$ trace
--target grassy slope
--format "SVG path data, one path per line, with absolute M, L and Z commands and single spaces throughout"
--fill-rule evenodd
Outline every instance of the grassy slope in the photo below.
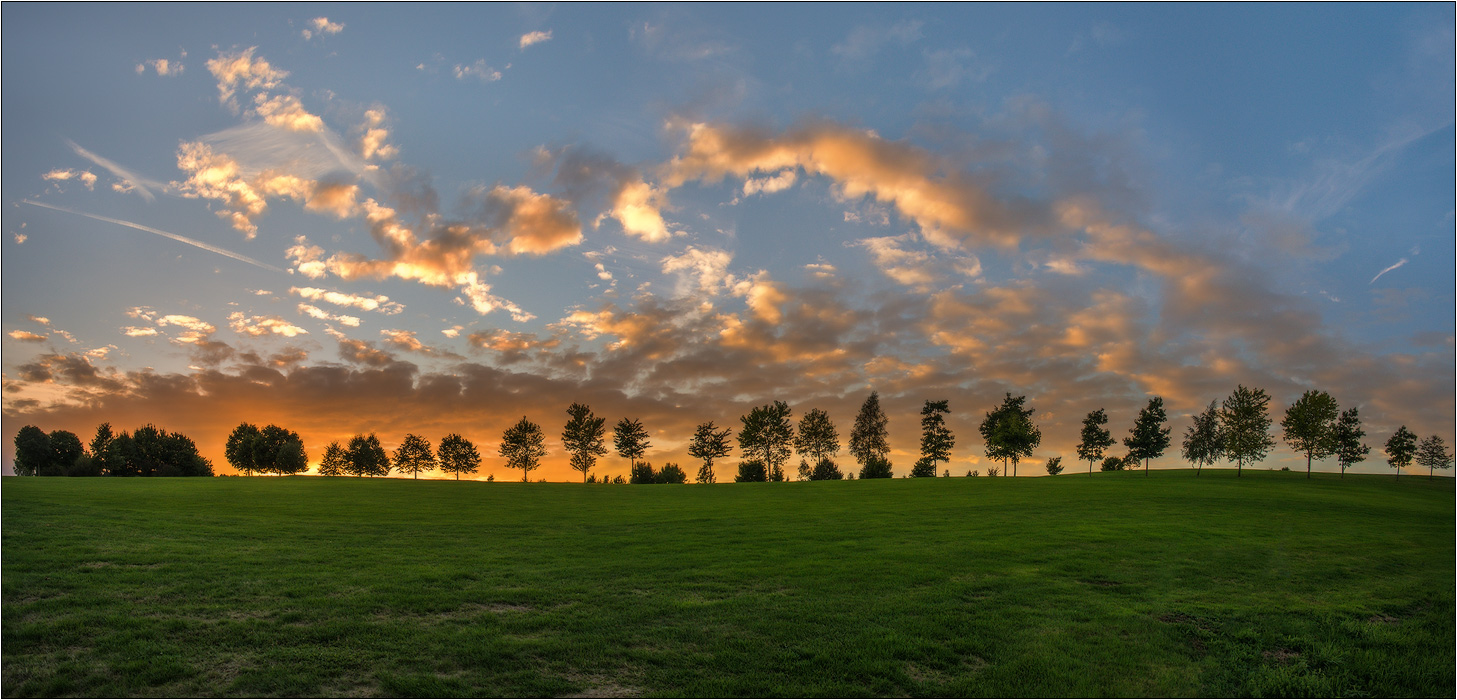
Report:
M 1217 471 L 1070 475 L 1049 479 L 943 479 L 700 486 L 602 486 L 345 479 L 5 479 L 3 493 L 3 695 L 477 695 L 648 694 L 706 696 L 934 695 L 939 696 L 1313 695 L 1450 696 L 1454 689 L 1454 482 L 1286 473 Z

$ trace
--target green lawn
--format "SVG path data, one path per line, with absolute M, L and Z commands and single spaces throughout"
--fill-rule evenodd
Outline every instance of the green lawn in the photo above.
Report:
M 1213 471 L 1077 474 L 1038 479 L 972 478 L 698 486 L 622 486 L 309 478 L 3 480 L 3 695 L 12 696 L 621 695 L 722 696 L 1452 696 L 1454 692 L 1454 480 L 1290 473 Z

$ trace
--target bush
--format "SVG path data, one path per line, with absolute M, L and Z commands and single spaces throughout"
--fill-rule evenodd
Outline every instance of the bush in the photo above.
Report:
M 748 482 L 764 482 L 768 481 L 768 477 L 764 463 L 759 460 L 748 460 L 739 463 L 738 473 L 735 477 L 734 481 L 739 483 Z
M 935 462 L 929 458 L 925 457 L 921 457 L 913 466 L 910 476 L 919 478 L 926 477 L 935 477 Z
M 844 475 L 832 459 L 827 456 L 820 459 L 808 476 L 810 480 L 840 480 L 844 478 Z
M 1110 456 L 1104 459 L 1099 470 L 1105 472 L 1116 471 L 1120 471 L 1124 470 L 1124 464 L 1122 459 Z
M 979 470 L 968 470 L 966 477 L 976 477 L 980 476 Z
M 1061 457 L 1054 457 L 1049 459 L 1045 467 L 1048 474 L 1054 476 L 1059 474 L 1065 469 L 1061 464 Z
M 988 477 L 994 477 L 998 476 L 1000 472 L 997 467 L 989 467 L 988 472 Z
M 657 475 L 650 463 L 645 462 L 635 464 L 631 467 L 629 483 L 634 484 L 650 484 L 657 483 Z
M 676 463 L 667 463 L 656 475 L 657 480 L 656 483 L 673 484 L 682 484 L 686 483 L 687 475 Z
M 621 474 L 613 477 L 612 484 L 617 484 L 619 485 L 628 483 Z M 604 478 L 604 483 L 606 483 L 605 480 Z
M 871 457 L 865 461 L 859 475 L 860 479 L 881 478 L 892 478 L 893 474 L 893 470 L 892 463 L 887 459 L 879 457 Z

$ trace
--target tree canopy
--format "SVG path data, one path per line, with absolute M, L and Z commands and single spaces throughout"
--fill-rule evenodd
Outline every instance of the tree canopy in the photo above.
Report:
M 1307 478 L 1309 478 L 1313 459 L 1327 457 L 1335 453 L 1334 429 L 1339 416 L 1339 410 L 1336 400 L 1324 391 L 1308 390 L 1293 404 L 1288 408 L 1281 422 L 1284 440 L 1294 450 L 1305 455 L 1307 460 Z
M 1396 470 L 1396 475 L 1398 480 L 1402 469 L 1410 466 L 1417 450 L 1417 436 L 1403 425 L 1388 440 L 1385 446 L 1388 464 Z
M 1114 445 L 1116 441 L 1111 437 L 1111 432 L 1102 426 L 1106 426 L 1109 420 L 1104 409 L 1101 408 L 1087 414 L 1082 424 L 1081 439 L 1076 449 L 1078 458 L 1089 462 L 1090 466 L 1089 471 L 1092 472 L 1093 463 L 1103 459 L 1106 448 Z
M 1196 465 L 1196 474 L 1202 473 L 1202 466 L 1207 464 L 1212 465 L 1224 455 L 1224 437 L 1219 418 L 1219 409 L 1216 401 L 1212 400 L 1206 410 L 1193 416 L 1193 423 L 1186 431 L 1182 447 L 1182 457 Z
M 849 451 L 856 460 L 864 466 L 873 458 L 884 459 L 890 450 L 888 443 L 888 419 L 881 407 L 877 392 L 872 391 L 863 403 L 854 423 L 849 442 Z
M 1221 403 L 1220 421 L 1223 431 L 1226 457 L 1237 462 L 1237 476 L 1242 474 L 1242 466 L 1246 461 L 1255 462 L 1262 460 L 1275 445 L 1275 439 L 1269 432 L 1272 421 L 1267 410 L 1270 397 L 1261 389 L 1250 389 L 1238 384 L 1237 389 Z
M 436 466 L 436 459 L 429 442 L 426 438 L 413 434 L 407 434 L 393 455 L 393 467 L 398 472 L 411 474 L 413 478 L 418 478 L 419 473 L 433 470 Z
M 349 461 L 346 453 L 338 441 L 332 441 L 326 447 L 318 471 L 319 476 L 344 476 L 348 471 Z
M 458 481 L 461 474 L 475 474 L 481 462 L 481 457 L 473 443 L 457 434 L 452 433 L 441 439 L 437 453 L 438 462 L 441 470 L 446 473 L 453 473 Z
M 523 416 L 519 422 L 505 431 L 499 448 L 499 455 L 507 459 L 507 469 L 521 469 L 523 473 L 523 482 L 529 481 L 529 472 L 538 468 L 540 459 L 547 455 L 544 443 L 544 436 L 540 427 Z
M 1003 461 L 1002 475 L 1007 475 L 1006 463 L 1011 460 L 1013 476 L 1016 466 L 1022 457 L 1030 457 L 1041 441 L 1041 431 L 1029 420 L 1036 410 L 1032 408 L 1023 408 L 1026 396 L 1013 397 L 1008 391 L 1001 405 L 987 413 L 979 429 L 985 443 L 985 454 L 990 459 Z
M 1429 479 L 1433 477 L 1433 469 L 1446 469 L 1452 467 L 1454 459 L 1453 454 L 1447 449 L 1443 440 L 1437 435 L 1431 435 L 1420 442 L 1414 458 L 1418 465 L 1429 467 Z
M 717 482 L 713 467 L 714 461 L 728 455 L 732 448 L 729 439 L 731 428 L 716 429 L 711 421 L 697 426 L 688 448 L 688 455 L 703 460 L 703 464 L 700 469 L 696 478 L 696 482 L 711 484 Z
M 1148 468 L 1148 461 L 1161 456 L 1169 446 L 1172 428 L 1163 427 L 1167 417 L 1162 398 L 1156 396 L 1151 398 L 1145 408 L 1141 409 L 1133 427 L 1129 431 L 1129 436 L 1123 439 L 1123 443 L 1130 451 L 1128 457 L 1136 461 L 1142 461 L 1146 475 Z
M 922 438 L 920 447 L 922 458 L 929 463 L 931 470 L 930 476 L 935 476 L 936 463 L 950 460 L 950 453 L 955 444 L 955 437 L 945 423 L 944 414 L 949 413 L 949 400 L 934 401 L 928 400 L 924 403 L 921 413 Z
M 817 463 L 824 458 L 831 457 L 840 451 L 839 435 L 833 423 L 826 412 L 817 408 L 811 410 L 804 415 L 799 423 L 797 433 L 793 440 L 795 452 Z
M 367 436 L 356 435 L 351 438 L 345 452 L 346 465 L 345 472 L 357 477 L 368 476 L 387 476 L 391 467 L 388 457 L 374 433 Z
M 1335 454 L 1340 465 L 1342 477 L 1347 468 L 1366 459 L 1371 449 L 1361 441 L 1365 434 L 1360 421 L 1357 406 L 1342 412 L 1333 430 L 1333 438 L 1335 445 Z
M 618 456 L 630 459 L 630 465 L 635 465 L 638 458 L 642 457 L 651 446 L 647 432 L 642 424 L 634 419 L 623 418 L 616 425 L 614 431 L 614 445 Z
M 765 465 L 768 481 L 783 481 L 782 466 L 789 456 L 795 430 L 790 421 L 791 411 L 783 401 L 775 401 L 770 404 L 756 407 L 740 419 L 743 426 L 738 436 L 741 454 L 747 459 L 760 461 Z
M 588 406 L 574 402 L 567 410 L 569 419 L 563 429 L 562 438 L 563 446 L 570 456 L 569 463 L 572 469 L 581 472 L 585 483 L 589 472 L 595 465 L 597 458 L 608 453 L 604 442 L 605 430 L 605 418 L 595 416 Z

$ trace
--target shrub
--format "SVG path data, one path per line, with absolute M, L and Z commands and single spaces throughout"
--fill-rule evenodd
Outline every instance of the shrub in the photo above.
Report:
M 876 457 L 872 456 L 865 461 L 859 475 L 860 479 L 877 478 L 891 478 L 893 475 L 893 469 L 892 464 L 889 460 L 882 457 Z
M 739 483 L 746 482 L 764 482 L 768 481 L 767 473 L 764 463 L 759 460 L 747 460 L 739 463 L 738 473 L 735 477 L 734 481 Z
M 935 477 L 935 462 L 927 457 L 921 457 L 913 466 L 910 476 L 919 478 L 926 477 Z
M 989 467 L 988 472 L 988 477 L 994 477 L 998 476 L 1000 472 L 997 467 Z
M 672 484 L 682 484 L 686 483 L 687 475 L 676 463 L 667 463 L 657 474 L 657 483 Z
M 979 470 L 968 470 L 966 477 L 976 477 L 980 476 Z
M 1122 471 L 1124 468 L 1123 460 L 1117 457 L 1110 456 L 1104 459 L 1099 470 L 1104 472 L 1117 471 Z
M 844 478 L 844 475 L 832 459 L 827 456 L 821 458 L 817 463 L 809 475 L 809 480 L 840 480 Z
M 1061 464 L 1061 457 L 1054 457 L 1049 459 L 1045 467 L 1048 474 L 1054 476 L 1059 474 L 1065 469 Z
M 619 485 L 628 483 L 621 474 L 613 477 L 612 484 L 617 484 Z
M 645 462 L 643 463 L 636 463 L 631 467 L 629 483 L 634 484 L 649 484 L 656 483 L 656 473 L 650 463 Z

